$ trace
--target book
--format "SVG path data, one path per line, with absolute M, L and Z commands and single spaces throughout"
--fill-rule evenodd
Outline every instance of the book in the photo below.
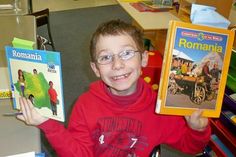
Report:
M 64 122 L 65 118 L 64 113 L 64 107 L 63 88 L 62 79 L 61 62 L 60 53 L 56 52 L 41 50 L 33 50 L 17 48 L 7 46 L 5 47 L 6 53 L 6 58 L 7 60 L 10 79 L 10 82 L 13 100 L 13 108 L 20 110 L 19 98 L 24 97 L 30 99 L 36 110 L 42 115 L 49 118 Z
M 163 3 L 158 4 L 154 3 L 151 1 L 141 1 L 137 2 L 130 3 L 131 7 L 132 6 L 136 9 L 141 12 L 157 12 L 168 11 L 172 9 L 173 9 L 172 2 L 171 5 Z
M 5 157 L 35 157 L 35 152 L 25 152 L 27 153 L 22 153 L 8 156 Z
M 5 157 L 45 157 L 45 153 L 41 153 L 29 152 L 25 152 L 27 153 L 22 153 L 8 156 Z
M 163 58 L 161 77 L 156 106 L 156 113 L 174 115 L 191 115 L 194 110 L 198 109 L 203 109 L 203 116 L 208 117 L 219 117 L 222 105 L 222 101 L 223 99 L 230 59 L 233 41 L 234 39 L 234 31 L 223 29 L 176 21 L 170 21 L 167 37 L 165 51 Z
M 7 99 L 12 98 L 12 94 L 10 90 L 8 89 L 0 89 L 0 99 Z
M 173 6 L 172 0 L 156 0 L 154 1 L 141 1 L 141 3 L 142 3 L 148 7 L 155 9 L 160 9 L 160 10 L 164 9 L 168 10 L 173 9 L 173 8 L 172 4 Z

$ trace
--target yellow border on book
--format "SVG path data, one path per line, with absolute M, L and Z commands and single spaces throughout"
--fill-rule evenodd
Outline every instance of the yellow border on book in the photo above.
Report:
M 219 88 L 216 103 L 215 110 L 205 109 L 203 109 L 203 116 L 208 117 L 219 117 L 221 110 L 223 99 L 225 86 L 226 84 L 227 76 L 230 60 L 234 38 L 234 31 L 230 30 L 211 27 L 206 26 L 196 25 L 189 23 L 182 22 L 176 21 L 170 21 L 165 50 L 164 58 L 162 68 L 161 78 L 159 91 L 158 94 L 158 98 L 157 103 L 156 112 L 161 114 L 180 115 L 191 115 L 193 111 L 197 110 L 195 109 L 189 108 L 185 108 L 167 107 L 165 106 L 167 94 L 168 82 L 169 70 L 171 66 L 172 56 L 172 52 L 174 45 L 174 38 L 176 33 L 176 29 L 179 28 L 188 28 L 194 30 L 201 30 L 218 34 L 223 34 L 228 36 L 227 45 L 225 49 L 225 53 L 222 70 Z

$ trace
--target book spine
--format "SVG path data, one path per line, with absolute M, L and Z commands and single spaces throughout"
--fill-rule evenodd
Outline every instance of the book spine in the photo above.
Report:
M 160 113 L 161 108 L 161 104 L 162 104 L 164 99 L 163 96 L 164 94 L 162 93 L 166 91 L 163 90 L 164 83 L 167 83 L 164 81 L 168 81 L 162 78 L 168 78 L 166 77 L 168 74 L 166 69 L 168 69 L 167 66 L 168 63 L 167 62 L 171 54 L 169 53 L 171 50 L 171 48 L 170 48 L 173 43 L 174 42 L 170 39 L 174 38 L 170 35 L 174 34 L 172 33 L 173 29 L 172 30 L 174 23 L 174 21 L 170 21 L 169 24 L 169 26 L 167 34 L 166 43 L 164 53 L 162 66 L 161 77 L 159 85 L 160 85 L 159 88 L 156 109 L 156 113 Z

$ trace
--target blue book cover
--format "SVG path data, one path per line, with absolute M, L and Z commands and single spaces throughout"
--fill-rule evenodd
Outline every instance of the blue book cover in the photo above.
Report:
M 41 50 L 33 50 L 14 48 L 6 45 L 5 49 L 9 72 L 13 101 L 13 105 L 14 109 L 20 109 L 19 100 L 20 97 L 24 97 L 30 99 L 32 103 L 36 109 L 41 115 L 60 121 L 64 122 L 65 118 L 64 109 L 63 86 L 62 79 L 61 60 L 60 53 L 56 52 Z
M 156 111 L 156 113 L 178 115 L 191 115 L 194 110 L 199 109 L 203 109 L 203 116 L 210 117 L 219 117 L 222 105 L 223 96 L 226 83 L 226 76 L 228 72 L 229 65 L 233 42 L 234 36 L 234 31 L 223 29 L 204 26 L 188 23 L 176 21 L 171 21 L 169 25 L 168 33 L 162 68 Z

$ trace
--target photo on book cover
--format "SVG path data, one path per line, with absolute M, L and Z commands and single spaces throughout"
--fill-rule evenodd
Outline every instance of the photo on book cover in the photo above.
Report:
M 29 99 L 32 103 L 36 109 L 41 115 L 63 122 L 65 118 L 64 113 L 64 105 L 63 92 L 62 77 L 61 64 L 60 53 L 56 52 L 41 50 L 31 50 L 15 48 L 7 46 L 6 48 L 6 55 L 7 59 L 10 78 L 14 109 L 20 109 L 19 100 L 20 97 L 24 97 Z
M 176 33 L 176 41 L 180 41 L 174 45 L 171 69 L 169 74 L 169 78 L 168 89 L 167 97 L 168 97 L 166 105 L 171 106 L 182 107 L 214 109 L 215 105 L 220 82 L 221 80 L 221 74 L 223 63 L 225 47 L 226 47 L 227 38 L 225 35 L 215 34 L 204 32 L 192 30 L 177 28 Z M 184 44 L 197 43 L 202 42 L 207 45 L 212 45 L 212 50 L 211 48 L 207 50 L 195 49 L 194 50 L 185 47 Z M 176 95 L 181 96 L 178 103 L 176 103 Z M 204 36 L 209 36 L 208 40 L 204 39 L 204 43 L 203 40 Z M 214 43 L 217 39 L 219 43 Z M 210 39 L 211 38 L 215 38 L 214 40 Z M 175 100 L 173 104 L 173 100 Z
M 166 113 L 183 115 L 192 113 L 183 111 L 185 110 L 203 109 L 211 113 L 218 112 L 210 116 L 219 116 L 219 110 L 221 106 L 226 80 L 226 77 L 228 69 L 230 57 L 230 53 L 228 49 L 229 39 L 229 34 L 220 31 L 220 29 L 216 29 L 215 31 L 209 30 L 206 27 L 194 26 L 190 23 L 187 28 L 179 22 L 179 26 L 172 27 L 172 37 L 169 39 L 171 44 L 168 52 L 169 54 L 168 59 L 163 58 L 166 64 L 164 73 L 165 82 L 161 81 L 166 85 L 160 85 L 162 98 L 158 100 L 162 102 L 162 109 L 171 109 Z M 178 109 L 183 109 L 182 111 L 178 112 Z M 173 112 L 175 108 L 177 112 Z

